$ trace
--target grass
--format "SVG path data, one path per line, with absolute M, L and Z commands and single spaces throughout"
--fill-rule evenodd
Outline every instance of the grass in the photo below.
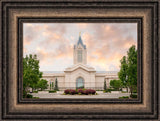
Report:
M 33 93 L 38 93 L 38 91 L 33 91 Z
M 130 97 L 128 96 L 121 96 L 123 97 L 119 97 L 119 99 L 128 99 Z
M 102 92 L 107 93 L 107 92 L 111 93 L 111 91 L 117 91 L 119 90 L 109 88 L 105 90 Z
M 127 91 L 120 91 L 123 93 L 127 93 Z

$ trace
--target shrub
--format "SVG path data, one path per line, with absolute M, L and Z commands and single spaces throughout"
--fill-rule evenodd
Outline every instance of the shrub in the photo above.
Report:
M 137 98 L 137 94 L 133 94 L 129 96 L 132 98 Z
M 111 93 L 109 92 L 113 91 L 118 91 L 115 89 L 107 88 L 109 89 L 104 90 L 104 93 L 107 92 Z
M 29 94 L 27 94 L 27 98 L 33 98 L 33 96 Z
M 56 90 L 49 90 L 49 93 L 56 93 Z
M 119 88 L 123 87 L 122 86 L 122 84 L 120 80 L 111 80 L 110 82 L 110 86 L 114 88 L 115 89 L 117 90 L 115 91 L 119 91 Z
M 86 95 L 90 94 L 89 93 L 89 90 L 87 89 L 82 92 Z
M 68 90 L 67 88 L 64 92 L 65 94 L 69 94 L 70 92 L 69 88 Z
M 58 81 L 56 77 L 55 84 L 54 90 L 60 91 L 59 90 L 58 85 Z
M 83 94 L 83 90 L 82 89 L 78 89 L 77 92 Z
M 88 89 L 88 93 L 91 94 L 95 94 L 96 92 L 96 91 L 92 89 Z
M 104 90 L 106 90 L 106 81 L 104 79 Z
M 76 90 L 75 94 L 78 94 L 78 90 L 76 88 L 75 92 Z
M 63 92 L 66 94 L 71 94 L 72 95 L 77 94 L 81 95 L 79 94 L 85 94 L 86 95 L 91 94 L 95 94 L 97 92 L 95 90 L 91 89 L 80 89 L 76 90 L 72 89 L 67 89 Z
M 95 94 L 97 92 L 95 90 L 91 90 L 91 94 Z
M 70 92 L 71 96 L 72 95 L 76 94 L 76 90 L 71 89 Z

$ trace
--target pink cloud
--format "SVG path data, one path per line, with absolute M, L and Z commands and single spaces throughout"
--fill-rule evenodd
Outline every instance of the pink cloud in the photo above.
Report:
M 82 36 L 83 43 L 86 44 L 87 50 L 88 61 L 88 65 L 90 65 L 105 69 L 109 69 L 109 65 L 113 64 L 115 67 L 119 68 L 119 62 L 122 57 L 126 54 L 130 46 L 135 45 L 136 45 L 137 41 L 134 34 L 134 36 L 133 37 L 133 32 L 135 35 L 136 29 L 137 31 L 136 26 L 131 26 L 123 24 L 101 24 L 79 23 L 74 24 L 65 24 L 58 23 L 54 24 L 27 24 L 25 28 L 24 41 L 24 46 L 26 50 L 30 50 L 30 46 L 33 46 L 33 51 L 24 51 L 24 53 L 34 52 L 35 53 L 39 56 L 41 63 L 53 65 L 55 60 L 64 60 L 67 58 L 68 60 L 72 60 L 73 58 L 73 46 L 78 40 L 79 29 L 80 30 L 84 30 Z M 70 64 L 74 64 L 72 62 L 70 61 Z M 35 50 L 34 49 L 34 48 L 39 48 Z

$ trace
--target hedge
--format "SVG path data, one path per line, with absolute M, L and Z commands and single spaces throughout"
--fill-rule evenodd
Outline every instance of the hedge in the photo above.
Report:
M 49 93 L 56 93 L 56 90 L 49 90 Z
M 103 91 L 104 93 L 107 92 L 116 91 L 118 90 L 114 89 L 109 88 Z

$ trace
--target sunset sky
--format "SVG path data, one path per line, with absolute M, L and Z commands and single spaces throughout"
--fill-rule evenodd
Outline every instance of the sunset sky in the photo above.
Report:
M 133 45 L 137 45 L 137 23 L 47 23 L 49 24 L 43 23 L 25 23 L 23 26 L 24 29 L 23 34 L 23 39 L 24 43 L 23 48 L 24 57 L 29 54 L 37 54 L 38 58 L 40 61 L 40 71 L 64 71 L 65 68 L 73 65 L 73 46 L 77 43 L 79 36 L 79 32 L 81 32 L 81 36 L 83 41 L 87 48 L 87 65 L 94 67 L 98 71 L 118 71 L 120 68 L 120 60 L 123 56 L 127 54 L 127 50 Z

